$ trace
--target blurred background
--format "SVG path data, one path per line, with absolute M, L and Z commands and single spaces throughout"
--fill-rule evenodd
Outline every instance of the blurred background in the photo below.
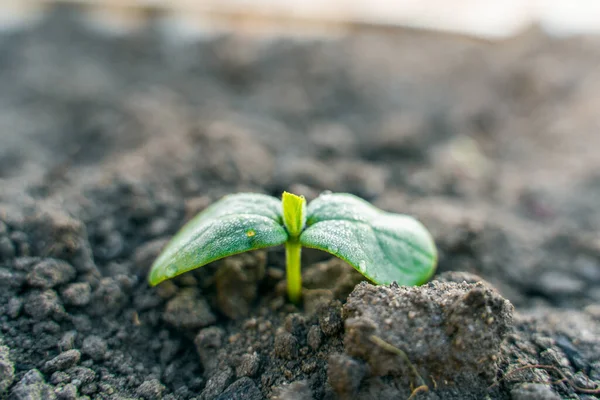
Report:
M 313 197 L 323 190 L 353 192 L 390 211 L 414 213 L 432 229 L 441 250 L 440 270 L 472 271 L 495 283 L 514 304 L 584 305 L 600 299 L 600 241 L 597 236 L 600 226 L 600 112 L 600 3 L 591 1 L 357 1 L 176 1 L 156 0 L 64 1 L 2 0 L 0 7 L 0 203 L 9 217 L 49 206 L 76 216 L 86 224 L 96 262 L 101 267 L 126 258 L 145 242 L 173 234 L 183 220 L 223 194 L 244 190 L 266 192 L 278 196 L 285 189 Z
M 450 2 L 441 0 L 408 0 L 393 2 L 382 0 L 338 0 L 326 2 L 317 1 L 235 0 L 216 1 L 168 0 L 3 0 L 0 9 L 1 23 L 6 27 L 26 24 L 58 4 L 80 5 L 91 20 L 111 31 L 136 29 L 150 19 L 158 18 L 169 22 L 169 30 L 190 33 L 215 33 L 224 31 L 248 34 L 323 34 L 346 33 L 357 25 L 361 26 L 394 27 L 404 26 L 464 33 L 481 37 L 507 37 L 535 23 L 553 34 L 561 35 L 600 32 L 600 6 L 596 1 L 582 0 L 577 1 L 559 0 L 516 0 L 501 2 L 489 0 L 458 0 Z

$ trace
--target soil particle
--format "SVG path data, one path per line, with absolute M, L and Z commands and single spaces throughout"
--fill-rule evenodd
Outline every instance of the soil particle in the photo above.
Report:
M 75 269 L 71 265 L 64 261 L 53 259 L 44 259 L 35 265 L 32 270 L 27 276 L 27 283 L 31 286 L 46 289 L 52 288 L 56 286 L 70 281 L 75 277 L 76 273 Z
M 163 319 L 168 323 L 177 328 L 189 330 L 194 330 L 214 324 L 216 322 L 216 318 L 205 299 L 199 296 L 198 290 L 194 288 L 186 288 L 179 291 L 174 298 L 169 301 L 166 306 L 163 315 Z
M 64 313 L 63 307 L 57 294 L 54 290 L 49 289 L 44 291 L 33 291 L 26 297 L 24 308 L 25 313 L 34 318 L 40 320 L 56 315 L 60 315 Z
M 159 380 L 155 379 L 145 381 L 137 388 L 136 393 L 141 397 L 147 400 L 158 400 L 162 398 L 163 393 L 166 389 L 164 385 L 161 384 Z
M 284 326 L 285 330 L 293 335 L 297 338 L 300 338 L 306 335 L 306 320 L 303 314 L 295 313 L 294 314 L 290 314 L 286 316 L 284 322 Z
M 9 348 L 6 346 L 0 345 L 0 395 L 4 394 L 8 388 L 12 385 L 15 377 L 14 370 L 14 365 L 9 357 Z
M 240 357 L 239 362 L 236 368 L 236 373 L 237 377 L 252 377 L 256 376 L 259 370 L 260 366 L 260 358 L 257 352 L 250 354 L 245 354 Z
M 290 333 L 285 331 L 281 331 L 276 335 L 274 345 L 274 349 L 276 356 L 289 360 L 293 360 L 297 358 L 299 353 L 299 345 L 298 340 L 295 336 Z
M 83 354 L 89 357 L 95 361 L 100 361 L 104 359 L 106 355 L 108 348 L 107 344 L 105 340 L 99 337 L 94 335 L 90 335 L 83 340 L 82 346 L 81 350 Z
M 569 367 L 570 362 L 563 352 L 557 347 L 553 346 L 554 347 L 547 348 L 539 353 L 540 360 L 543 364 L 550 365 L 560 366 L 565 367 Z
M 96 373 L 91 369 L 87 367 L 80 366 L 76 366 L 67 370 L 66 373 L 70 380 L 76 387 L 80 388 L 89 384 L 93 382 L 96 377 Z
M 43 371 L 48 374 L 58 371 L 64 370 L 74 366 L 80 361 L 81 355 L 79 350 L 72 349 L 63 352 L 54 358 L 48 361 L 44 364 Z
M 233 371 L 229 368 L 225 368 L 225 369 L 218 371 L 214 374 L 211 377 L 207 382 L 205 387 L 201 394 L 201 399 L 206 400 L 213 400 L 217 398 L 227 387 L 230 384 L 234 377 Z
M 82 307 L 87 305 L 90 303 L 92 295 L 92 289 L 90 284 L 86 282 L 81 282 L 77 283 L 73 283 L 66 286 L 61 292 L 61 297 L 65 305 L 76 306 Z
M 311 348 L 314 351 L 318 350 L 321 345 L 323 338 L 323 334 L 321 328 L 317 325 L 313 325 L 309 330 L 307 336 L 307 343 Z
M 218 400 L 259 400 L 263 399 L 263 396 L 259 389 L 256 386 L 253 380 L 247 377 L 242 377 L 236 381 L 231 384 L 223 393 L 216 398 Z
M 334 354 L 329 357 L 328 362 L 328 379 L 329 383 L 337 394 L 340 399 L 354 399 L 362 381 L 368 373 L 369 368 L 362 362 L 352 358 L 345 354 Z
M 11 400 L 52 400 L 56 399 L 53 388 L 49 385 L 45 383 L 43 376 L 38 370 L 33 369 L 28 371 L 14 387 L 9 398 Z
M 330 336 L 335 335 L 341 331 L 343 324 L 341 313 L 341 303 L 337 300 L 332 302 L 326 306 L 322 307 L 318 312 L 318 319 L 321 329 L 325 335 Z
M 367 361 L 374 375 L 384 375 L 408 372 L 405 361 L 375 343 L 372 336 L 377 337 L 405 352 L 409 359 L 418 366 L 425 376 L 433 376 L 436 380 L 445 379 L 457 380 L 459 376 L 471 373 L 487 377 L 482 384 L 489 382 L 494 377 L 501 343 L 511 326 L 512 316 L 512 305 L 497 293 L 480 283 L 472 284 L 443 283 L 435 281 L 420 287 L 374 286 L 362 282 L 350 296 L 343 310 L 346 327 L 344 341 L 346 353 Z
M 77 400 L 78 398 L 78 391 L 76 386 L 72 384 L 66 384 L 65 386 L 59 387 L 55 390 L 55 394 L 56 394 L 58 400 Z
M 60 371 L 58 371 L 53 373 L 50 377 L 49 382 L 53 384 L 54 385 L 58 385 L 67 383 L 71 381 L 71 378 L 68 373 Z
M 65 260 L 74 267 L 79 272 L 83 273 L 97 270 L 93 260 L 90 244 L 87 238 L 87 231 L 85 226 L 82 221 L 72 218 L 63 212 L 52 209 L 50 210 L 44 210 L 41 214 L 27 221 L 27 228 L 30 235 L 34 253 L 40 255 Z M 46 238 L 52 238 L 52 240 L 46 240 Z
M 560 396 L 553 391 L 549 385 L 541 383 L 522 383 L 515 386 L 511 391 L 511 400 L 560 400 Z
M 442 273 L 436 277 L 436 281 L 443 282 L 466 283 L 473 284 L 477 283 L 481 283 L 487 287 L 494 289 L 494 287 L 489 283 L 482 278 L 475 274 L 463 271 L 448 271 Z

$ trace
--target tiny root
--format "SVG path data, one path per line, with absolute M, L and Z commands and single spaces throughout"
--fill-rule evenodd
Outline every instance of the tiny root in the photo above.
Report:
M 387 351 L 393 354 L 400 356 L 403 360 L 410 368 L 413 374 L 417 379 L 420 385 L 414 389 L 411 394 L 408 400 L 412 400 L 418 393 L 427 392 L 429 391 L 429 387 L 426 384 L 422 377 L 419 373 L 414 365 L 410 360 L 407 355 L 404 351 L 389 343 L 377 336 L 371 335 L 369 338 L 374 344 Z

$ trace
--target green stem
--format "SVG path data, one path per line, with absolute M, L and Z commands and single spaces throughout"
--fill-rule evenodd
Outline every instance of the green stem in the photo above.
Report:
M 285 243 L 286 255 L 286 268 L 288 295 L 290 301 L 297 305 L 300 302 L 302 289 L 301 264 L 301 245 L 297 238 L 291 238 Z

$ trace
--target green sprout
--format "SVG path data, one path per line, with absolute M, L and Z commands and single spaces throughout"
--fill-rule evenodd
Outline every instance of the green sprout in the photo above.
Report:
M 291 302 L 300 302 L 302 288 L 301 275 L 301 246 L 326 251 L 346 261 L 368 279 L 377 284 L 389 284 L 395 281 L 401 285 L 419 285 L 427 281 L 434 272 L 437 261 L 437 251 L 432 237 L 422 224 L 410 216 L 385 212 L 354 195 L 343 193 L 323 193 L 307 206 L 304 197 L 284 192 L 281 201 L 267 194 L 243 193 L 226 196 L 197 215 L 178 232 L 153 264 L 149 276 L 149 284 L 154 286 L 165 280 L 225 257 L 253 250 L 285 244 L 288 295 Z

